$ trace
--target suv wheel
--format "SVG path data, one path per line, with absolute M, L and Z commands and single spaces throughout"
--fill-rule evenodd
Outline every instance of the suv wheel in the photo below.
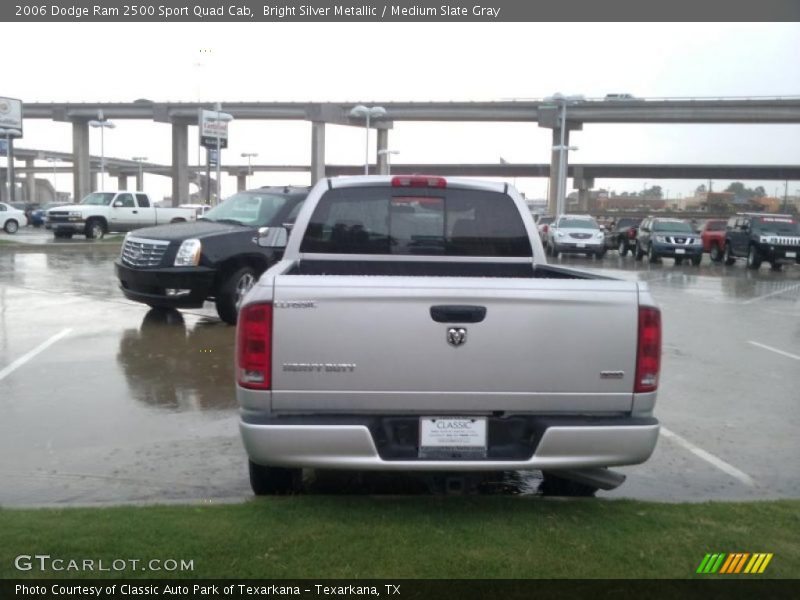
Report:
M 253 286 L 256 282 L 257 278 L 256 272 L 250 267 L 243 267 L 226 275 L 224 280 L 216 297 L 216 307 L 220 319 L 229 324 L 236 325 L 239 310 L 242 301 L 245 295 Z
M 249 474 L 251 487 L 255 495 L 259 496 L 268 495 L 284 495 L 293 493 L 299 490 L 301 479 L 301 469 L 294 469 L 263 466 L 249 460 Z
M 626 239 L 620 238 L 618 245 L 618 252 L 621 257 L 625 257 L 627 255 L 628 251 L 628 246 L 625 240 Z
M 538 489 L 543 496 L 587 497 L 593 497 L 599 488 L 570 480 L 553 475 L 547 472 L 543 472 L 543 480 Z
M 735 257 L 732 255 L 731 245 L 728 241 L 725 245 L 724 256 L 724 261 L 726 265 L 733 265 L 735 261 Z
M 723 258 L 723 254 L 718 244 L 713 242 L 710 249 L 710 257 L 713 262 L 720 262 Z
M 659 256 L 655 251 L 653 246 L 651 242 L 648 248 L 648 258 L 649 262 L 654 263 L 656 263 L 660 261 L 660 257 Z
M 772 262 L 771 265 L 771 270 L 774 271 L 781 271 L 782 267 L 782 264 L 778 262 Z
M 756 270 L 760 268 L 762 260 L 755 246 L 751 245 L 748 252 L 747 259 L 747 267 L 750 269 Z
M 10 219 L 5 222 L 4 229 L 8 234 L 13 234 L 17 232 L 19 227 L 17 221 L 13 219 Z
M 694 266 L 698 266 L 701 264 L 702 258 L 702 254 L 698 255 L 691 258 L 692 264 Z

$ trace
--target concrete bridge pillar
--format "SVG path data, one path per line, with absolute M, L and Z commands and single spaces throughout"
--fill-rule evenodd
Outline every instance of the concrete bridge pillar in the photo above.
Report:
M 241 192 L 246 190 L 247 186 L 247 179 L 248 173 L 246 172 L 236 173 L 237 183 L 237 191 Z
M 578 190 L 579 211 L 584 212 L 589 212 L 589 207 L 590 192 L 594 185 L 594 178 L 589 178 L 582 176 L 582 167 L 576 167 L 573 171 L 573 188 Z
M 2 169 L 4 170 L 0 170 L 0 202 L 4 202 L 4 203 L 9 201 L 8 197 L 7 186 L 7 169 Z
M 89 178 L 89 190 L 90 192 L 98 190 L 98 181 L 99 171 L 91 171 Z M 79 200 L 83 197 L 77 199 L 77 201 L 81 201 Z M 105 191 L 104 189 L 99 191 Z
M 143 172 L 141 175 L 137 172 L 136 176 L 135 174 L 136 181 L 135 186 L 136 184 L 136 190 L 141 191 L 145 190 L 144 189 L 143 180 Z
M 73 202 L 78 202 L 91 191 L 94 191 L 95 187 L 90 180 L 89 147 L 89 129 L 87 121 L 73 121 L 72 126 L 73 150 Z
M 312 121 L 311 158 L 311 184 L 312 186 L 319 180 L 325 177 L 325 122 L 319 121 Z
M 33 169 L 35 166 L 35 159 L 25 159 L 25 167 L 28 169 L 25 176 L 25 198 L 26 202 L 36 202 L 36 178 Z
M 548 213 L 555 216 L 557 208 L 558 186 L 559 179 L 562 175 L 560 168 L 560 150 L 553 150 L 551 154 L 551 161 L 549 187 L 548 208 Z M 561 140 L 561 135 L 559 127 L 552 130 L 552 148 L 560 146 Z M 570 132 L 568 126 L 564 136 L 564 142 L 565 146 L 569 146 L 569 142 Z M 567 170 L 569 163 L 568 152 L 565 149 L 564 166 Z M 566 198 L 566 183 L 564 189 L 564 195 Z
M 117 175 L 118 185 L 118 190 L 127 190 L 128 177 L 127 175 L 119 174 L 121 175 Z M 139 189 L 141 188 L 136 188 Z
M 188 124 L 172 123 L 172 206 L 177 206 L 183 202 L 188 202 L 189 194 L 188 157 Z
M 380 152 L 388 149 L 388 129 L 377 129 L 377 149 L 376 153 L 377 159 L 377 170 L 378 174 L 383 175 L 389 174 L 389 158 L 385 152 Z

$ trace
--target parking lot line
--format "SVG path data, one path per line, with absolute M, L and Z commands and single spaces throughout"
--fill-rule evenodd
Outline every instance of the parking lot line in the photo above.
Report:
M 796 289 L 800 288 L 800 284 L 792 286 L 753 298 L 742 302 L 742 304 L 750 304 L 772 296 L 783 294 Z
M 754 487 L 755 483 L 751 477 L 723 460 L 704 450 L 693 444 L 681 436 L 662 426 L 660 430 L 665 437 L 674 441 L 697 456 L 702 459 L 748 486 Z
M 796 360 L 800 360 L 800 356 L 789 353 L 772 347 L 755 341 L 748 341 L 749 344 L 771 351 L 779 354 Z
M 26 363 L 53 344 L 70 334 L 73 328 L 67 328 L 53 336 L 35 348 L 11 363 L 0 371 L 0 382 L 18 368 Z

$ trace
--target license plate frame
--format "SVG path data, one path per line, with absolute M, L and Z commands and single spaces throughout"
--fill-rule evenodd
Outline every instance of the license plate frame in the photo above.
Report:
M 686 250 L 681 248 L 677 248 L 679 249 L 675 249 L 675 253 L 678 254 L 682 255 L 686 253 Z
M 452 416 L 433 416 L 419 417 L 419 445 L 418 456 L 422 459 L 454 460 L 463 459 L 486 459 L 488 446 L 488 421 L 486 417 L 468 417 Z
M 797 256 L 797 252 L 795 251 L 786 251 L 785 253 L 785 257 L 788 258 L 796 258 Z
M 586 247 L 586 244 L 584 243 L 578 243 L 577 242 L 576 247 L 581 249 Z

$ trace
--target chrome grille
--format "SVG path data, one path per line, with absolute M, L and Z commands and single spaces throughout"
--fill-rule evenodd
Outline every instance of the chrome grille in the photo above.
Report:
M 121 259 L 123 263 L 133 267 L 154 267 L 159 265 L 164 255 L 169 244 L 167 241 L 151 240 L 132 237 L 128 237 L 124 242 L 121 253 Z
M 587 239 L 591 237 L 591 233 L 570 233 L 570 237 L 574 238 L 575 239 Z

